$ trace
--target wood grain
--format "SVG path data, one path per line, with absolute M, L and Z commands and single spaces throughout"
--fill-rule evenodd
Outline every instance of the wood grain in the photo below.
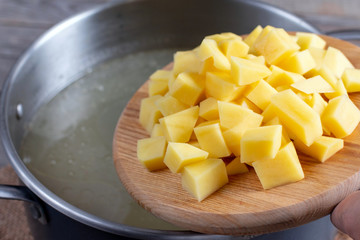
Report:
M 138 122 L 139 109 L 141 99 L 147 96 L 147 82 L 134 95 L 121 115 L 114 134 L 113 151 L 115 167 L 121 180 L 128 191 L 142 206 L 160 218 L 190 230 L 206 233 L 217 234 L 262 234 L 282 230 L 301 225 L 329 214 L 336 204 L 352 192 L 360 188 L 360 127 L 358 126 L 352 135 L 344 139 L 346 144 L 343 149 L 327 161 L 321 164 L 303 155 L 299 155 L 305 175 L 305 180 L 267 190 L 263 189 L 253 169 L 248 173 L 230 177 L 229 183 L 218 191 L 200 203 L 182 189 L 180 175 L 171 173 L 168 169 L 155 172 L 148 172 L 137 159 L 136 152 L 137 140 L 149 136 Z M 333 38 L 322 36 L 330 45 L 339 49 L 345 53 L 355 67 L 360 68 L 360 48 L 352 44 Z M 351 99 L 360 107 L 360 94 L 350 94 Z

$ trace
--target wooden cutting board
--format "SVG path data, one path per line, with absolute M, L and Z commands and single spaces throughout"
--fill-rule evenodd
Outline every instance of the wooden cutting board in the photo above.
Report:
M 324 163 L 319 163 L 303 155 L 299 156 L 305 175 L 305 180 L 267 190 L 263 189 L 253 169 L 248 173 L 235 176 L 230 176 L 228 184 L 212 195 L 201 202 L 193 198 L 189 193 L 182 189 L 180 174 L 171 173 L 168 169 L 155 172 L 148 172 L 137 159 L 136 150 L 137 140 L 149 136 L 141 126 L 138 121 L 140 101 L 147 96 L 148 83 L 145 83 L 135 94 L 131 99 L 121 115 L 114 134 L 113 149 L 114 161 L 117 172 L 122 182 L 132 197 L 153 214 L 183 228 L 204 233 L 238 235 L 260 234 L 278 231 L 304 224 L 329 214 L 336 204 L 352 192 L 360 188 L 360 127 L 358 126 L 352 135 L 344 139 L 345 143 L 343 149 Z M 347 42 L 326 36 L 321 36 L 327 41 L 328 45 L 340 49 L 350 60 L 356 68 L 360 68 L 360 48 Z M 360 107 L 360 93 L 350 95 L 351 99 Z

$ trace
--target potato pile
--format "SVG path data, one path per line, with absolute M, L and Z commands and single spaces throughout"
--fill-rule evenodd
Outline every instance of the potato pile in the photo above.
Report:
M 283 29 L 270 26 L 263 27 L 258 26 L 245 38 L 232 33 L 215 34 L 205 37 L 199 46 L 192 50 L 175 52 L 172 70 L 158 70 L 150 76 L 148 92 L 149 96 L 141 101 L 139 121 L 151 136 L 138 141 L 137 157 L 150 172 L 166 168 L 172 172 L 182 174 L 182 187 L 200 202 L 230 181 L 228 176 L 248 172 L 248 167 L 253 167 L 264 189 L 268 189 L 301 180 L 304 174 L 297 154 L 297 150 L 323 163 L 343 147 L 343 138 L 351 134 L 360 121 L 360 112 L 348 96 L 348 92 L 360 92 L 360 70 L 355 68 L 342 52 L 330 46 L 320 37 L 310 33 L 298 32 L 294 35 L 290 35 Z

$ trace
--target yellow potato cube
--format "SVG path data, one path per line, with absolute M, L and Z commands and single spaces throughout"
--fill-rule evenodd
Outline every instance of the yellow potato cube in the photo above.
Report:
M 264 56 L 256 56 L 252 54 L 249 54 L 244 57 L 244 58 L 257 63 L 261 64 L 266 65 L 266 62 Z
M 240 162 L 240 158 L 238 157 L 237 157 L 231 161 L 231 162 L 226 165 L 226 170 L 228 175 L 235 175 L 244 173 L 249 172 L 248 168 L 247 168 L 246 164 Z
M 223 33 L 210 35 L 205 37 L 205 39 L 211 39 L 215 40 L 218 44 L 224 40 L 235 39 L 243 40 L 242 39 L 242 37 L 231 32 L 225 32 Z
M 196 52 L 197 51 L 190 50 L 188 51 L 179 51 L 174 54 L 174 59 L 173 74 L 176 76 L 181 73 L 184 72 L 198 73 L 200 70 L 202 65 L 200 60 Z
M 313 33 L 303 32 L 298 32 L 296 33 L 297 39 L 297 44 L 300 46 L 301 50 L 312 48 L 317 48 L 324 49 L 326 45 L 326 41 L 317 35 Z
M 184 72 L 184 73 L 179 74 L 174 82 L 171 87 L 170 94 L 186 105 L 193 106 L 197 104 L 202 100 L 205 98 L 205 79 L 197 74 Z
M 231 57 L 231 75 L 235 83 L 241 86 L 242 85 L 247 85 L 257 81 L 270 75 L 271 71 L 266 67 L 266 65 L 249 60 L 241 58 L 235 57 Z
M 200 202 L 219 189 L 228 183 L 228 178 L 224 162 L 220 159 L 208 159 L 203 161 L 189 165 L 184 167 L 182 174 L 182 187 L 186 190 L 194 197 Z
M 209 58 L 212 58 L 215 67 L 220 70 L 230 70 L 230 63 L 226 56 L 222 53 L 217 44 L 215 40 L 207 38 L 205 38 L 202 42 L 199 48 L 198 54 L 201 61 L 203 61 Z
M 263 116 L 263 120 L 261 120 L 265 123 L 266 123 L 276 117 L 277 117 L 275 109 L 275 107 L 270 103 L 266 108 L 261 114 Z
M 303 81 L 298 81 L 290 85 L 292 87 L 298 90 L 307 94 L 320 93 L 327 93 L 334 92 L 334 88 L 323 78 L 319 75 L 317 75 L 317 76 L 302 80 Z
M 292 142 L 289 142 L 288 144 L 281 148 L 273 159 L 265 160 L 259 160 L 252 163 L 256 173 L 264 189 L 268 189 L 279 186 L 295 182 L 300 180 L 304 178 L 304 173 L 301 166 L 299 159 L 294 146 Z
M 356 105 L 350 100 L 348 96 L 344 95 L 337 97 L 330 100 L 322 115 L 321 119 L 323 124 L 335 137 L 340 138 L 344 138 L 352 133 L 359 123 L 360 119 L 360 112 Z
M 268 106 L 270 102 L 271 96 L 277 93 L 277 92 L 270 84 L 265 81 L 261 79 L 256 84 L 254 88 L 248 93 L 246 97 L 258 107 L 263 110 Z
M 165 155 L 164 160 L 165 165 L 170 169 L 170 171 L 174 173 L 178 173 L 182 171 L 184 166 L 197 162 L 207 159 L 209 153 L 201 149 L 187 143 L 181 143 L 169 142 L 166 151 Z
M 153 127 L 158 121 L 162 116 L 161 112 L 160 111 L 157 107 L 155 103 L 157 100 L 161 98 L 160 94 L 146 98 L 142 99 L 141 102 L 140 108 L 139 119 L 140 124 L 146 129 L 149 134 L 151 133 Z
M 244 38 L 244 42 L 250 47 L 249 52 L 250 52 L 254 53 L 253 46 L 252 48 L 253 44 L 261 33 L 263 29 L 262 26 L 258 25 L 250 32 L 250 34 Z
M 255 120 L 250 117 L 250 118 L 246 119 L 242 119 L 240 123 L 233 127 L 229 129 L 225 130 L 223 130 L 223 136 L 225 140 L 226 144 L 230 150 L 235 156 L 239 156 L 240 154 L 240 145 L 241 139 L 244 133 L 247 129 L 253 128 L 260 127 L 261 123 L 261 118 L 259 118 Z
M 262 109 L 261 109 L 248 99 L 245 97 L 242 98 L 234 101 L 234 103 L 246 108 L 247 108 L 255 112 L 256 113 L 260 114 L 262 113 Z
M 263 118 L 263 116 L 254 112 L 251 110 L 238 105 L 237 104 L 220 101 L 218 101 L 219 116 L 220 122 L 221 127 L 226 130 L 236 126 L 239 124 L 245 124 L 249 122 L 253 122 L 256 125 L 261 123 Z
M 161 123 L 156 123 L 153 128 L 150 136 L 151 138 L 161 136 L 165 136 L 164 133 L 164 132 L 160 124 Z
M 159 110 L 162 114 L 163 116 L 167 116 L 183 110 L 187 109 L 189 106 L 181 102 L 172 96 L 170 95 L 166 95 L 168 96 L 164 96 L 156 100 L 155 103 Z
M 310 51 L 309 52 L 312 56 L 316 64 L 315 68 L 311 70 L 304 74 L 305 77 L 307 78 L 315 76 L 319 74 L 319 70 L 323 65 L 323 60 L 326 53 L 326 50 L 321 48 L 311 47 L 307 49 Z
M 341 78 L 343 71 L 347 68 L 355 68 L 352 64 L 348 59 L 341 51 L 337 49 L 332 47 L 328 47 L 328 48 L 325 55 L 323 60 L 323 64 L 329 68 L 334 74 L 337 78 Z
M 292 140 L 289 137 L 289 136 L 285 128 L 286 127 L 282 127 L 282 133 L 281 142 L 281 146 L 283 146 L 289 143 Z M 274 117 L 274 118 L 264 124 L 264 126 L 278 125 L 282 125 L 278 117 Z
M 309 146 L 313 143 L 315 139 L 322 135 L 323 132 L 320 117 L 315 111 L 302 100 L 291 90 L 286 90 L 276 94 L 272 96 L 271 101 L 272 106 L 276 114 L 279 118 L 282 123 L 288 130 L 302 141 L 305 145 Z
M 360 90 L 360 69 L 356 69 L 349 68 L 345 69 L 341 77 L 342 80 L 347 91 L 348 92 L 359 92 Z
M 208 72 L 217 72 L 219 71 L 214 65 L 213 59 L 211 58 L 209 58 L 207 59 L 203 61 L 202 60 L 202 64 L 199 72 L 200 75 L 204 75 Z
M 164 117 L 159 120 L 161 126 L 163 130 L 167 140 L 170 142 L 189 142 L 194 127 L 198 119 L 199 107 L 195 106 L 184 110 Z
M 266 78 L 266 80 L 272 87 L 276 88 L 280 86 L 289 86 L 294 83 L 298 81 L 305 80 L 305 78 L 300 74 L 287 71 L 284 70 L 274 65 L 271 65 L 270 68 L 271 72 L 272 71 L 271 75 Z
M 166 166 L 163 161 L 165 153 L 167 143 L 165 137 L 161 136 L 156 137 L 146 138 L 138 140 L 137 145 L 137 156 L 140 161 L 149 171 L 153 171 L 162 169 L 166 168 Z
M 284 69 L 285 70 L 297 73 L 302 74 L 302 75 L 315 68 L 316 67 L 316 63 L 309 51 L 308 49 L 302 51 L 296 52 L 289 56 L 284 58 L 278 65 L 279 67 Z
M 327 97 L 325 98 L 331 99 L 340 96 L 344 95 L 348 96 L 347 90 L 346 89 L 342 80 L 340 79 L 339 81 L 338 79 L 334 87 L 333 85 L 334 92 L 325 93 L 323 94 Z
M 149 83 L 148 92 L 149 96 L 160 95 L 165 95 L 168 91 L 168 81 L 150 81 Z
M 168 82 L 172 74 L 172 72 L 171 71 L 161 70 L 156 70 L 150 77 L 149 86 L 148 90 L 149 96 L 160 95 L 165 95 L 165 94 L 168 90 Z
M 211 97 L 210 97 L 200 102 L 199 116 L 207 120 L 214 120 L 219 119 L 218 104 L 217 100 L 215 98 Z
M 322 136 L 317 139 L 316 139 L 312 145 L 308 146 L 304 145 L 300 140 L 294 139 L 294 144 L 297 150 L 321 162 L 324 162 L 332 156 L 337 152 L 342 149 L 344 145 L 344 141 L 342 139 L 325 136 Z
M 206 74 L 205 89 L 207 97 L 211 97 L 224 101 L 231 101 L 236 98 L 243 92 L 245 87 L 243 86 L 238 86 L 233 83 L 229 74 L 221 72 L 216 73 L 214 72 L 209 72 Z
M 225 142 L 224 138 L 221 131 L 219 123 L 214 123 L 212 124 L 200 125 L 194 128 L 194 131 L 197 139 L 202 149 L 208 152 L 209 152 L 209 157 L 215 157 L 217 158 L 229 156 L 231 153 Z
M 307 104 L 316 112 L 321 116 L 327 105 L 328 104 L 324 99 L 319 93 L 314 93 L 309 101 L 306 101 Z
M 271 126 L 264 126 L 250 129 L 246 130 L 241 139 L 240 148 L 241 153 L 240 154 L 241 158 L 241 162 L 244 163 L 250 164 L 256 161 L 263 161 L 273 159 L 276 155 L 279 150 L 281 145 L 282 131 L 282 125 L 273 125 Z
M 300 48 L 292 38 L 288 34 L 284 29 L 279 28 L 275 28 L 271 30 L 266 34 L 261 34 L 257 39 L 254 44 L 254 49 L 259 53 L 265 57 L 267 63 L 272 64 L 276 64 L 280 62 L 284 59 L 288 57 L 300 49 Z
M 220 49 L 228 59 L 230 61 L 231 56 L 240 57 L 244 57 L 248 54 L 249 48 L 249 46 L 239 38 L 235 38 L 231 39 L 225 39 L 219 42 L 219 47 Z

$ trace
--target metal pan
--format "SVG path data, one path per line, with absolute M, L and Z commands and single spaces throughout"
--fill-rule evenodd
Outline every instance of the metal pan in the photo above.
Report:
M 44 106 L 49 105 L 52 110 L 51 114 L 45 116 L 39 124 L 43 131 L 37 132 L 38 136 L 51 136 L 68 140 L 62 129 L 57 127 L 65 125 L 72 131 L 71 124 L 75 124 L 74 119 L 83 119 L 89 113 L 88 109 L 94 104 L 96 111 L 106 116 L 101 121 L 99 129 L 110 134 L 100 136 L 99 145 L 109 144 L 110 148 L 97 149 L 96 141 L 92 153 L 95 156 L 100 150 L 111 153 L 111 134 L 118 118 L 128 99 L 147 78 L 148 74 L 171 60 L 173 51 L 181 49 L 190 49 L 198 45 L 203 37 L 210 34 L 229 31 L 239 34 L 249 33 L 256 25 L 271 25 L 291 31 L 303 31 L 320 33 L 315 27 L 290 13 L 267 4 L 254 1 L 238 0 L 217 1 L 213 0 L 135 0 L 124 0 L 77 15 L 55 26 L 36 41 L 22 56 L 12 70 L 3 87 L 0 105 L 0 131 L 1 141 L 11 164 L 25 186 L 0 186 L 0 198 L 19 199 L 29 201 L 32 207 L 30 223 L 36 239 L 122 239 L 129 238 L 152 239 L 243 239 L 252 237 L 211 236 L 184 230 L 159 230 L 129 225 L 106 218 L 99 214 L 85 210 L 57 193 L 51 186 L 50 182 L 43 179 L 37 170 L 29 167 L 29 157 L 34 161 L 38 161 L 34 156 L 26 156 L 23 149 L 28 135 L 35 130 L 34 120 Z M 82 92 L 64 98 L 63 107 L 74 106 L 73 111 L 59 112 L 53 103 L 55 98 L 63 93 L 70 86 L 82 81 L 86 86 L 89 76 L 100 79 L 104 85 L 94 85 L 89 89 L 103 93 L 108 87 L 112 94 L 89 95 Z M 113 168 L 111 158 L 97 166 L 95 162 L 85 174 L 80 165 L 72 168 L 73 174 L 84 173 L 89 185 L 97 181 L 91 177 L 101 165 L 104 171 L 97 171 L 101 178 L 112 178 L 107 170 Z M 42 145 L 32 142 L 28 143 L 28 149 L 37 148 L 39 153 L 51 147 L 51 141 L 43 140 Z M 290 234 L 305 232 L 304 227 L 273 235 L 277 239 L 288 238 Z M 330 223 L 327 218 L 308 225 L 313 229 L 317 229 L 322 226 L 329 228 Z M 51 172 L 52 159 L 47 159 L 50 163 L 42 163 L 42 172 Z M 75 186 L 78 180 L 70 174 L 66 180 Z M 107 86 L 105 81 L 110 78 L 118 79 L 114 85 Z M 117 102 L 105 113 L 104 106 Z M 54 172 L 51 179 L 55 179 L 53 185 L 59 185 Z M 120 215 L 127 213 L 127 208 L 119 210 Z M 114 207 L 110 203 L 106 208 L 111 212 Z M 138 59 L 141 63 L 136 67 L 132 66 Z M 160 57 L 157 62 L 151 58 L 155 55 Z M 90 203 L 92 195 L 85 195 Z M 90 130 L 81 128 L 86 134 Z M 128 61 L 126 66 L 121 65 L 124 61 Z M 105 74 L 96 75 L 98 70 Z M 122 77 L 134 74 L 132 78 Z M 116 179 L 116 185 L 121 183 Z

